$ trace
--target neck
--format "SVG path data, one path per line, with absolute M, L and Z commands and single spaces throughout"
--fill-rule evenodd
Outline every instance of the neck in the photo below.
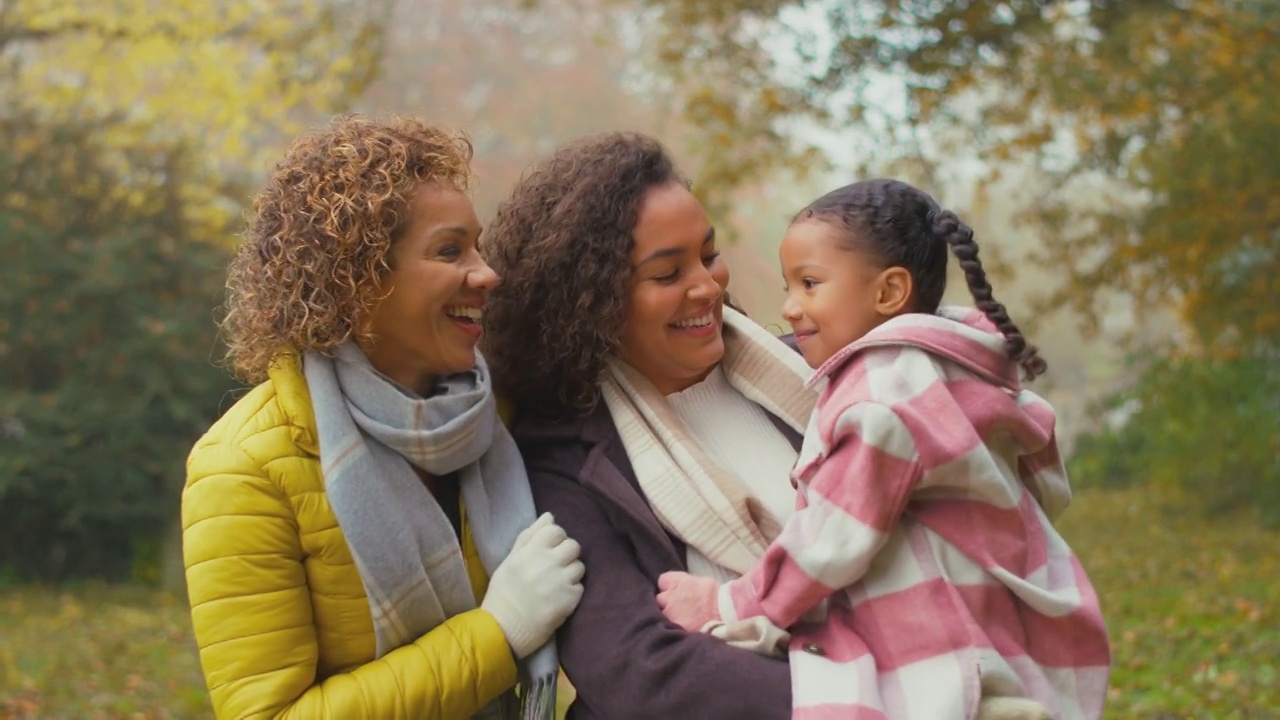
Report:
M 375 370 L 418 395 L 424 397 L 430 396 L 436 385 L 436 376 L 423 370 L 413 363 L 378 351 L 376 347 L 371 349 L 362 347 L 362 350 Z
M 405 373 L 398 377 L 388 374 L 395 381 L 422 397 L 428 397 L 432 395 L 436 386 L 436 376 L 424 373 Z
M 671 378 L 667 378 L 660 382 L 650 379 L 650 381 L 659 392 L 665 396 L 680 392 L 688 389 L 704 381 L 715 369 L 719 365 L 713 365 L 712 367 L 696 376 L 676 379 Z

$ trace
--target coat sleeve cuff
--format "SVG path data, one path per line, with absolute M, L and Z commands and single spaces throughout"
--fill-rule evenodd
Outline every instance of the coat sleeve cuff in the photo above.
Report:
M 734 623 L 741 619 L 734 603 L 734 586 L 741 581 L 732 581 L 734 582 L 724 583 L 719 586 L 717 593 L 717 608 L 720 618 L 724 623 L 729 624 Z

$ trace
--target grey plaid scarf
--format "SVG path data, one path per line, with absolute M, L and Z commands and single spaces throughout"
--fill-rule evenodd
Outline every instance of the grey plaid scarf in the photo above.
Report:
M 323 475 L 328 499 L 352 553 L 370 603 L 378 657 L 412 641 L 453 616 L 477 607 L 459 542 L 445 512 L 415 474 L 410 464 L 436 476 L 458 473 L 461 496 L 482 563 L 491 575 L 509 552 L 518 533 L 533 522 L 536 516 L 525 468 L 513 439 L 498 418 L 487 366 L 478 352 L 476 369 L 442 378 L 432 397 L 419 397 L 376 371 L 361 350 L 350 341 L 338 347 L 331 358 L 314 353 L 305 354 L 304 370 L 315 412 Z M 553 718 L 558 663 L 553 640 L 521 663 L 523 695 L 519 717 L 540 720 Z M 484 709 L 477 718 L 515 718 L 515 696 L 509 692 Z

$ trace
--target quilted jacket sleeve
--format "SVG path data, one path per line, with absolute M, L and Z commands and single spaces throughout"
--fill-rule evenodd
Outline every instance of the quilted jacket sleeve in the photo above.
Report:
M 319 652 L 297 521 L 290 500 L 268 479 L 261 467 L 240 448 L 223 443 L 197 445 L 188 462 L 188 483 L 182 498 L 184 556 L 195 634 L 214 709 L 218 718 L 376 718 L 407 717 L 449 719 L 469 717 L 516 682 L 515 665 L 503 634 L 491 615 L 480 609 L 457 615 L 412 643 L 354 669 L 317 681 Z

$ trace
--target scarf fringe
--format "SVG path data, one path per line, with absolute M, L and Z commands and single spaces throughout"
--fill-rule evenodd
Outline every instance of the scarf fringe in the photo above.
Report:
M 530 683 L 521 693 L 519 714 L 520 720 L 555 720 L 557 688 L 558 680 L 556 675 L 538 677 Z

